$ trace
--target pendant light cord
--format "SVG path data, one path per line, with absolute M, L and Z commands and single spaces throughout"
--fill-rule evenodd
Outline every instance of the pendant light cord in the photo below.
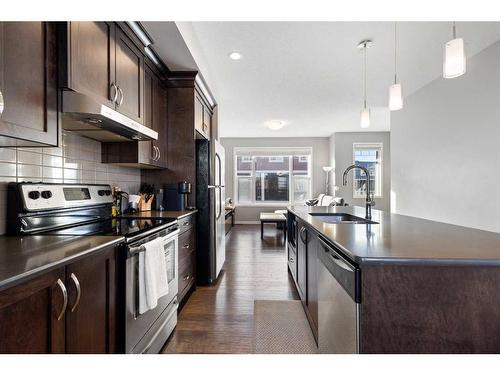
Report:
M 453 22 L 453 26 L 452 28 L 453 32 L 452 30 L 453 35 L 453 39 L 456 39 L 456 24 L 454 20 Z
M 397 84 L 397 22 L 395 22 L 394 25 L 394 84 Z
M 366 77 L 367 63 L 366 54 L 367 46 L 365 42 L 364 49 L 364 109 L 366 109 Z

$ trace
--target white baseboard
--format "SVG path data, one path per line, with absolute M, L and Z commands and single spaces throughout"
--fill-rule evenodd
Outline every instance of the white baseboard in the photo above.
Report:
M 260 224 L 260 221 L 235 221 L 235 224 Z

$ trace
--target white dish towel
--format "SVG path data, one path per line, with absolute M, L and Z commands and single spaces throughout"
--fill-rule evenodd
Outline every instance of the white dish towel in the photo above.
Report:
M 158 299 L 167 294 L 169 290 L 168 286 L 167 267 L 164 250 L 164 240 L 160 237 L 142 245 L 145 250 L 139 253 L 139 313 L 142 314 L 151 309 L 157 307 Z

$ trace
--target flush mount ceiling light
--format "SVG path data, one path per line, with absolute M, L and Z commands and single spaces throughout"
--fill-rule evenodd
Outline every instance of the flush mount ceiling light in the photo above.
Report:
M 403 107 L 402 87 L 400 83 L 397 83 L 397 24 L 395 21 L 394 26 L 394 84 L 389 87 L 389 107 L 390 111 L 394 111 L 402 109 Z
M 443 78 L 449 79 L 458 77 L 462 75 L 466 72 L 466 58 L 464 46 L 464 40 L 461 38 L 456 38 L 456 26 L 454 21 L 453 23 L 453 39 L 449 41 L 445 44 L 444 52 L 443 73 Z
M 285 126 L 285 122 L 281 120 L 269 120 L 271 121 L 267 121 L 265 124 L 269 129 L 274 130 L 279 130 Z
M 358 44 L 357 48 L 363 51 L 364 57 L 364 83 L 363 90 L 364 94 L 363 103 L 363 108 L 360 114 L 360 124 L 361 128 L 368 128 L 370 125 L 370 110 L 367 106 L 366 93 L 366 70 L 367 72 L 366 53 L 367 49 L 373 45 L 373 41 L 369 40 L 363 40 Z
M 242 59 L 242 54 L 238 53 L 240 52 L 233 51 L 228 54 L 229 58 L 233 60 L 238 60 Z

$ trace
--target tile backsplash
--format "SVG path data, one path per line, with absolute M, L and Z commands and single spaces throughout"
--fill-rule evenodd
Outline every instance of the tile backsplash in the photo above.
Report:
M 38 181 L 57 183 L 89 183 L 108 184 L 112 186 L 118 186 L 124 191 L 136 193 L 140 186 L 141 174 L 139 169 L 115 166 L 101 163 L 101 143 L 69 132 L 64 132 L 62 136 L 62 146 L 49 148 L 0 148 L 0 234 L 5 234 L 7 196 L 6 191 L 8 182 Z

